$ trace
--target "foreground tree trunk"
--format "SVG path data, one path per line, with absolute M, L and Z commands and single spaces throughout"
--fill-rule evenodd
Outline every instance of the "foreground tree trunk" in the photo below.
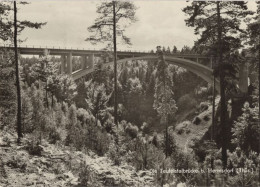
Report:
M 114 53 L 114 121 L 117 126 L 118 124 L 118 119 L 117 108 L 118 104 L 117 97 L 117 91 L 118 93 L 117 88 L 117 45 L 116 41 L 117 43 L 116 34 L 116 13 L 115 9 L 116 5 L 116 1 L 113 1 L 113 37 Z
M 222 29 L 221 25 L 220 6 L 220 2 L 217 2 L 217 13 L 218 33 L 218 61 L 219 69 L 220 75 L 219 73 L 220 79 L 220 94 L 221 98 L 220 103 L 221 107 L 220 120 L 221 131 L 222 139 L 221 146 L 222 144 L 222 156 L 223 168 L 225 169 L 227 165 L 227 132 L 226 115 L 227 111 L 225 95 L 225 75 L 223 69 L 223 63 L 222 44 Z
M 16 1 L 14 1 L 14 40 L 15 58 L 16 74 L 16 78 L 17 96 L 17 132 L 18 136 L 17 143 L 20 143 L 22 137 L 21 120 L 21 94 L 20 85 L 19 68 L 18 54 L 17 41 L 17 12 Z

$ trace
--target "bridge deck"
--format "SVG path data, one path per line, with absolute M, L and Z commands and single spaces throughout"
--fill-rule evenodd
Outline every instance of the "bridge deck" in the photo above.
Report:
M 99 56 L 105 52 L 109 52 L 107 51 L 102 50 L 80 49 L 72 49 L 49 47 L 37 47 L 29 46 L 31 47 L 23 46 L 19 46 L 18 49 L 21 55 L 43 55 L 43 51 L 47 49 L 50 53 L 50 55 L 62 55 L 70 53 L 72 53 L 73 56 L 81 56 L 93 54 L 97 56 Z M 133 57 L 139 56 L 144 56 L 152 54 L 154 54 L 150 52 L 132 51 L 128 50 L 130 51 L 118 51 L 118 56 L 135 56 Z M 197 54 L 184 54 L 179 53 L 175 54 L 168 54 L 175 57 L 184 58 L 191 58 L 202 59 L 206 59 L 210 58 L 210 57 Z M 7 49 L 13 49 L 13 46 L 0 46 L 0 49 L 6 48 Z

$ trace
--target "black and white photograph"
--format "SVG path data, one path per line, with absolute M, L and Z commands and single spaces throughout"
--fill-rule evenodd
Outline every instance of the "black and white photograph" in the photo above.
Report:
M 210 1 L 174 0 L 8 0 L 0 0 L 0 187 L 239 187 L 260 187 L 260 55 L 260 1 L 256 0 L 241 1 L 221 0 Z

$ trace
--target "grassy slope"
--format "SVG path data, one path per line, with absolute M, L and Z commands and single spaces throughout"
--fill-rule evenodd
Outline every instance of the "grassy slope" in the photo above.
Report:
M 175 131 L 173 132 L 176 140 L 177 145 L 183 150 L 186 152 L 188 152 L 192 151 L 189 147 L 189 146 L 192 142 L 192 139 L 196 137 L 200 138 L 204 137 L 203 136 L 208 130 L 211 125 L 212 113 L 212 106 L 209 106 L 209 108 L 201 113 L 197 115 L 194 114 L 195 113 L 194 109 L 190 109 L 192 110 L 188 113 L 187 113 L 186 117 L 188 116 L 192 116 L 200 118 L 201 120 L 200 124 L 197 125 L 192 123 L 188 127 L 188 128 L 190 131 L 189 133 L 185 133 L 185 132 L 180 135 Z M 205 115 L 206 116 L 208 116 L 208 120 L 204 120 Z M 216 98 L 216 103 L 218 103 L 219 99 L 220 98 Z M 183 118 L 181 119 L 185 120 L 188 118 Z M 192 115 L 193 112 L 194 115 Z M 217 106 L 216 107 L 217 109 Z

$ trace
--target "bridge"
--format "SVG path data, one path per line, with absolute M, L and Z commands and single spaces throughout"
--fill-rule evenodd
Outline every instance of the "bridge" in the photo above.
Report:
M 100 58 L 107 51 L 97 50 L 73 49 L 47 48 L 42 47 L 34 48 L 36 47 L 19 46 L 18 51 L 20 55 L 37 55 L 42 56 L 48 51 L 49 55 L 61 56 L 61 65 L 60 69 L 61 73 L 64 73 L 72 75 L 73 79 L 76 80 L 94 71 L 94 67 L 95 59 Z M 192 72 L 200 77 L 204 80 L 211 84 L 213 83 L 213 68 L 212 70 L 213 62 L 213 57 L 211 57 L 195 54 L 181 54 L 173 54 L 165 55 L 165 60 L 170 64 L 176 65 L 184 68 Z M 127 61 L 136 60 L 155 60 L 159 57 L 155 54 L 150 52 L 126 51 L 117 51 L 118 59 L 118 63 L 122 63 Z M 243 93 L 247 93 L 248 85 L 248 73 L 243 66 L 239 72 L 239 88 Z M 73 56 L 81 56 L 81 69 L 74 72 L 72 70 L 72 60 Z M 113 59 L 108 57 L 106 58 L 107 63 L 103 64 L 103 67 L 107 67 L 113 64 Z M 219 91 L 220 89 L 219 80 L 216 80 L 216 90 Z M 2 46 L 1 48 L 13 49 L 13 46 Z

